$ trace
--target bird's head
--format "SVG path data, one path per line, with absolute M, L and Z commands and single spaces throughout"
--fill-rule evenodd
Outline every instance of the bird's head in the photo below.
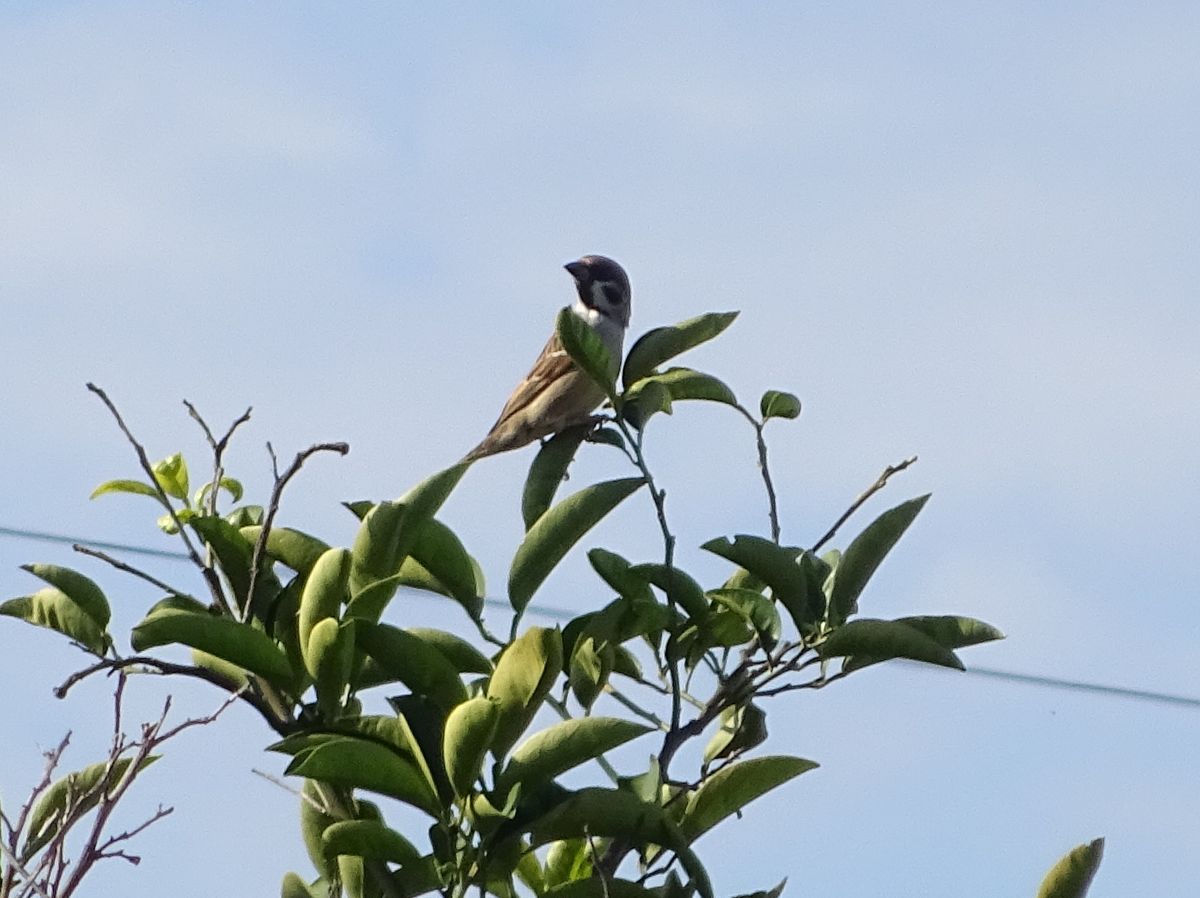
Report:
M 623 328 L 628 326 L 631 312 L 631 290 L 628 278 L 622 267 L 612 259 L 599 255 L 586 255 L 564 266 L 574 279 L 579 297 L 583 305 L 620 324 Z

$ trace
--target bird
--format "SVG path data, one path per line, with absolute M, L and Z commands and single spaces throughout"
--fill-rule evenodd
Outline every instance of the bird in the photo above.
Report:
M 553 333 L 527 375 L 509 396 L 497 420 L 483 440 L 462 459 L 471 462 L 487 456 L 519 448 L 572 426 L 586 422 L 605 397 L 603 389 L 574 364 L 557 335 Z M 577 297 L 570 310 L 594 330 L 608 350 L 612 360 L 619 366 L 624 336 L 630 322 L 631 290 L 627 274 L 618 263 L 603 255 L 586 255 L 563 266 L 574 280 Z

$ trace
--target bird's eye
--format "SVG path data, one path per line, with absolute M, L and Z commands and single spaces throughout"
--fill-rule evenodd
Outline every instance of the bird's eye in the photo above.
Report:
M 620 291 L 616 285 L 606 283 L 601 286 L 604 296 L 610 305 L 616 306 L 621 303 L 621 295 Z

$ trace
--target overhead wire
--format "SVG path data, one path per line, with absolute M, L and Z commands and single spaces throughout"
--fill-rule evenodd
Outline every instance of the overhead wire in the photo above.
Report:
M 1200 698 L 1157 691 L 1005 670 L 987 667 L 972 666 L 965 670 L 966 674 L 1035 687 L 1082 692 L 1132 700 L 1195 708 L 1200 708 Z M 97 540 L 86 537 L 0 525 L 0 537 L 5 537 L 69 545 L 79 544 L 101 549 L 177 561 L 189 561 L 187 553 L 171 550 L 151 548 L 132 544 Z M 569 621 L 578 614 L 569 610 L 545 605 L 534 604 L 529 606 L 527 613 L 553 620 Z M 509 603 L 501 599 L 485 598 L 484 604 L 501 609 L 509 609 Z M 413 589 L 413 594 L 431 598 L 432 594 Z

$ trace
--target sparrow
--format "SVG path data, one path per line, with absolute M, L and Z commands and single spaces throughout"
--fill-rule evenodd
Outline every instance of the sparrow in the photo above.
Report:
M 518 448 L 587 420 L 605 398 L 605 393 L 587 374 L 576 367 L 555 333 L 551 336 L 527 376 L 519 383 L 506 402 L 498 419 L 482 442 L 464 457 L 465 462 Z M 620 265 L 605 256 L 586 255 L 563 266 L 575 281 L 577 298 L 570 310 L 595 330 L 616 365 L 620 364 L 623 341 L 630 319 L 631 291 L 628 277 Z

